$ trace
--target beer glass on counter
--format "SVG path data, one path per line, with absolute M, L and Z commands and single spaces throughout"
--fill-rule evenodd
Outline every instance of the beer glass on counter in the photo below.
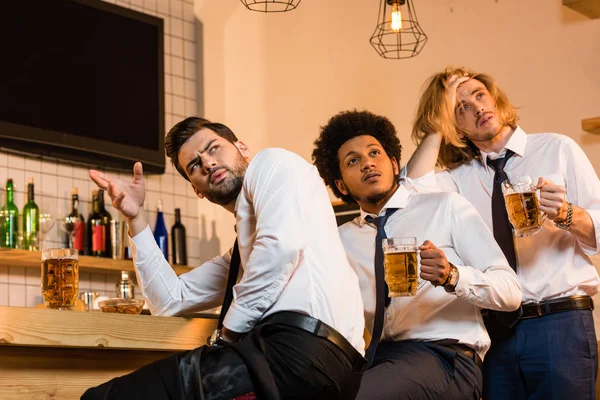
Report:
M 416 237 L 395 237 L 383 239 L 382 243 L 384 258 L 385 281 L 389 287 L 389 297 L 412 296 L 416 294 L 418 286 L 418 265 Z
M 74 308 L 79 291 L 79 271 L 78 250 L 67 248 L 50 248 L 42 250 L 42 262 L 41 266 L 42 290 L 45 306 L 52 309 L 70 310 Z
M 530 176 L 517 176 L 513 181 L 507 180 L 502 183 L 502 190 L 504 197 L 509 220 L 513 227 L 515 237 L 524 237 L 534 235 L 541 231 L 543 223 L 546 219 L 546 215 L 540 210 L 538 197 L 536 191 L 536 186 Z

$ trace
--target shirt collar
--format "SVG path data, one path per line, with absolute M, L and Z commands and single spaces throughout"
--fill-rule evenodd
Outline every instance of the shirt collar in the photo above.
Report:
M 404 208 L 408 202 L 409 197 L 410 193 L 408 189 L 401 184 L 396 191 L 380 211 L 379 215 L 372 214 L 365 211 L 361 208 L 360 211 L 359 221 L 359 225 L 362 226 L 366 223 L 365 219 L 367 216 L 371 216 L 375 218 L 379 216 L 384 214 L 386 209 L 391 208 Z
M 520 156 L 524 156 L 527 142 L 527 134 L 518 126 L 517 126 L 508 141 L 505 147 L 498 153 L 493 152 L 487 153 L 480 151 L 481 156 L 481 160 L 484 167 L 487 167 L 487 161 L 488 157 L 493 160 L 505 156 L 507 150 L 513 151 L 516 155 Z

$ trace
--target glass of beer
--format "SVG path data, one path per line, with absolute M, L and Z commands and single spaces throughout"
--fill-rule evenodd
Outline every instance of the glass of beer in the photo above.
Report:
M 42 250 L 42 256 L 41 271 L 42 285 L 41 285 L 45 306 L 52 309 L 70 310 L 74 308 L 79 290 L 79 275 L 78 250 L 67 248 L 50 248 Z
M 383 239 L 382 245 L 383 249 L 384 259 L 385 280 L 388 286 L 390 297 L 409 296 L 413 296 L 416 294 L 418 285 L 418 273 L 417 246 L 415 237 L 397 237 Z
M 515 237 L 524 237 L 534 235 L 541 231 L 546 215 L 540 210 L 538 197 L 536 191 L 536 186 L 530 176 L 518 176 L 513 181 L 507 180 L 502 183 L 502 188 L 509 220 L 513 227 Z

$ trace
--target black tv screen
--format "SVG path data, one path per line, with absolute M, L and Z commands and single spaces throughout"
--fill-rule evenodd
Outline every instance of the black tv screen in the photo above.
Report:
M 3 55 L 0 65 L 0 147 L 59 158 L 90 165 L 116 169 L 130 169 L 134 161 L 142 161 L 147 172 L 164 173 L 164 108 L 163 23 L 161 19 L 98 0 L 8 0 L 0 2 L 0 13 L 3 17 L 0 26 L 0 45 Z

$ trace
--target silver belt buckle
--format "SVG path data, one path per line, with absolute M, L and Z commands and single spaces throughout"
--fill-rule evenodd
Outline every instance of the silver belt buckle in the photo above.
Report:
M 540 302 L 535 302 L 536 306 L 537 316 L 539 317 L 543 315 L 542 312 L 541 306 Z

